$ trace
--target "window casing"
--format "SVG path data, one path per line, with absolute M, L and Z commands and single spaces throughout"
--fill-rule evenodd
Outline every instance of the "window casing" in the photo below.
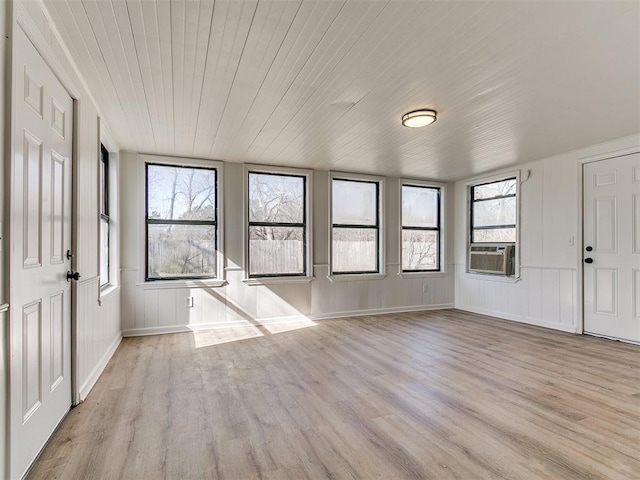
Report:
M 109 204 L 109 153 L 102 143 L 100 149 L 100 265 L 99 267 L 100 285 L 102 289 L 110 284 L 110 227 Z
M 176 165 L 161 163 L 145 163 L 145 280 L 170 280 L 209 279 L 218 277 L 219 265 L 218 251 L 220 242 L 218 226 L 220 189 L 218 183 L 219 169 L 215 167 L 208 167 Z
M 308 277 L 310 268 L 309 263 L 309 185 L 310 175 L 306 173 L 294 173 L 290 170 L 274 171 L 261 168 L 250 168 L 247 172 L 247 273 L 249 278 L 300 277 Z
M 401 182 L 401 271 L 405 273 L 416 272 L 441 272 L 441 246 L 442 242 L 441 225 L 441 213 L 442 191 L 441 187 L 411 182 Z
M 331 262 L 330 269 L 331 275 L 381 274 L 383 270 L 381 201 L 383 184 L 382 180 L 336 174 L 331 176 Z
M 471 184 L 470 189 L 470 243 L 515 244 L 517 239 L 517 177 L 513 176 L 483 183 Z

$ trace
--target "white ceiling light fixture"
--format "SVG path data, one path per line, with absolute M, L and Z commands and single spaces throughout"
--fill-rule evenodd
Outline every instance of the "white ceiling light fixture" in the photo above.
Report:
M 413 128 L 417 128 L 427 126 L 431 124 L 436 121 L 437 112 L 435 110 L 425 109 L 420 109 L 407 113 L 402 116 L 402 125 L 406 127 Z

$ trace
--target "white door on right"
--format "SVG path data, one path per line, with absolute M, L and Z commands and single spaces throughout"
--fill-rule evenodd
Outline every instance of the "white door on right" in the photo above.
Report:
M 584 217 L 583 221 L 584 297 L 584 332 L 640 343 L 640 152 L 586 164 L 583 168 L 583 181 Z

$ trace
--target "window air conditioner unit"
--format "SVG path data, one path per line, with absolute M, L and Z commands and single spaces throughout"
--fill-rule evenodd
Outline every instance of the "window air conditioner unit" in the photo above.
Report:
M 514 249 L 515 245 L 487 245 L 471 244 L 469 252 L 469 272 L 476 273 L 486 273 L 502 275 L 512 275 L 514 272 Z

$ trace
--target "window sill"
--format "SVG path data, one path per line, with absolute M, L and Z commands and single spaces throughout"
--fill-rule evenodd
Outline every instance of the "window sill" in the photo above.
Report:
M 120 287 L 116 285 L 105 285 L 107 286 L 101 287 L 98 300 L 99 305 L 101 306 L 108 300 L 117 293 L 120 289 Z
M 168 289 L 191 288 L 216 288 L 225 286 L 227 284 L 226 280 L 218 279 L 205 279 L 201 280 L 157 280 L 140 283 L 137 283 L 136 286 L 144 290 L 157 290 Z
M 396 275 L 403 279 L 420 278 L 433 277 L 431 278 L 446 277 L 449 275 L 446 271 L 434 271 L 430 272 L 401 272 Z
M 520 281 L 520 276 L 507 276 L 488 274 L 465 272 L 465 277 L 476 280 L 483 280 L 495 282 L 508 283 L 516 283 Z
M 331 275 L 326 276 L 331 282 L 354 281 L 376 280 L 380 280 L 385 278 L 387 274 L 381 273 L 377 273 L 373 274 L 353 274 Z
M 306 276 L 304 277 L 272 277 L 252 278 L 248 278 L 242 279 L 242 282 L 249 286 L 274 285 L 283 284 L 309 283 L 315 278 L 311 276 Z

